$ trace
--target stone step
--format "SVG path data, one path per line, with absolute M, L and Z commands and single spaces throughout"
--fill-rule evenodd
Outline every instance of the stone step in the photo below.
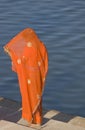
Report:
M 16 123 L 11 122 L 3 120 L 0 121 L 0 130 L 19 130 L 17 129 L 24 130 L 32 130 L 36 129 L 40 130 L 38 129 L 45 130 L 85 130 L 85 128 L 81 127 L 82 126 L 77 126 L 70 124 L 59 121 L 55 121 L 51 119 L 50 121 L 49 119 L 49 122 L 40 128 L 33 128 L 21 125 L 20 125 Z
M 20 128 L 20 130 L 33 130 L 35 127 L 35 129 L 48 130 L 85 130 L 85 118 L 73 115 L 66 114 L 55 110 L 44 110 L 43 113 L 43 125 L 42 123 L 41 127 L 37 127 L 31 126 L 33 127 L 27 127 L 27 123 L 22 121 L 21 120 L 21 110 L 22 112 L 21 104 L 18 102 L 8 99 L 1 97 L 0 98 L 0 130 L 13 130 L 17 129 L 16 130 Z

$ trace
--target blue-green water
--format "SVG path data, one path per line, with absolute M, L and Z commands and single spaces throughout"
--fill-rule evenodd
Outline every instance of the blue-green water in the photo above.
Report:
M 21 100 L 18 83 L 16 74 L 11 71 L 11 65 L 9 57 L 5 54 L 3 50 L 3 46 L 15 35 L 23 29 L 27 27 L 32 27 L 30 28 L 36 29 L 35 30 L 40 38 L 45 44 L 48 50 L 49 58 L 49 70 L 47 80 L 43 97 L 43 107 L 47 108 L 48 109 L 55 109 L 59 110 L 63 112 L 70 113 L 77 115 L 84 116 L 85 118 L 85 0 L 41 0 L 43 1 L 37 0 L 0 0 L 0 96 L 2 96 L 16 100 Z

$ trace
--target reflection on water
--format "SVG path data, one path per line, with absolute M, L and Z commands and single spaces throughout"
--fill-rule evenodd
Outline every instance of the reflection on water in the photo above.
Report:
M 3 46 L 15 35 L 23 29 L 27 27 L 32 27 L 36 31 L 40 38 L 46 45 L 48 50 L 49 58 L 49 69 L 48 76 L 44 93 L 44 97 L 43 104 L 45 108 L 52 109 L 56 109 L 67 113 L 71 113 L 76 115 L 80 115 L 85 117 L 85 82 L 85 38 L 85 1 L 83 0 L 57 0 L 51 1 L 53 0 L 44 0 L 42 1 L 38 0 L 34 1 L 36 0 L 23 1 L 21 0 L 17 1 L 5 0 L 1 0 L 0 3 L 0 62 L 0 96 L 2 96 L 17 100 L 21 100 L 18 84 L 17 77 L 11 70 L 11 65 L 9 57 L 5 54 L 3 50 Z

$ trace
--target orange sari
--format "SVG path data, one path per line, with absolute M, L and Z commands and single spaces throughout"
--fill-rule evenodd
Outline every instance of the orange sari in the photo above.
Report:
M 4 50 L 10 55 L 12 62 L 12 70 L 16 72 L 18 77 L 20 89 L 22 100 L 22 118 L 26 119 L 29 123 L 41 124 L 42 122 L 42 96 L 44 88 L 45 85 L 44 85 L 48 69 L 48 57 L 47 50 L 45 46 L 39 39 L 33 29 L 29 28 L 26 28 L 15 36 L 11 41 L 4 46 Z

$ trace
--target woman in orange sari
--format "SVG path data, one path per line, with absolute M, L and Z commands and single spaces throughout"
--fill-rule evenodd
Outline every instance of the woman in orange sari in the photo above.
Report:
M 48 57 L 47 50 L 45 46 L 39 39 L 34 30 L 30 28 L 27 28 L 25 29 L 19 33 L 11 40 L 4 46 L 4 50 L 10 55 L 12 62 L 12 70 L 16 72 L 18 77 L 20 89 L 22 100 L 22 118 L 28 121 L 28 123 L 33 124 L 31 123 L 37 124 L 41 124 L 42 122 L 42 96 L 45 84 L 45 81 L 48 69 Z

